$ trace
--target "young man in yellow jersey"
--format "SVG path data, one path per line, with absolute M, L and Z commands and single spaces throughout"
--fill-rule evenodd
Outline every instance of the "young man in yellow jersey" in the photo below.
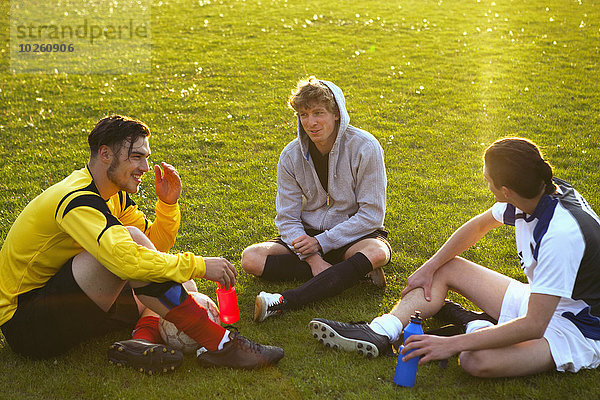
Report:
M 148 163 L 150 130 L 143 122 L 116 115 L 101 119 L 89 134 L 90 158 L 87 165 L 46 190 L 27 205 L 10 229 L 0 252 L 0 325 L 7 342 L 15 352 L 31 358 L 48 358 L 65 352 L 79 342 L 128 325 L 132 326 L 141 314 L 132 339 L 115 343 L 109 350 L 109 360 L 151 373 L 172 370 L 182 362 L 182 354 L 161 344 L 158 332 L 158 315 L 170 321 L 200 344 L 198 359 L 199 364 L 249 368 L 275 364 L 283 355 L 283 349 L 257 344 L 211 321 L 205 309 L 198 305 L 182 284 L 194 278 L 205 278 L 227 286 L 234 285 L 237 273 L 233 265 L 224 258 L 198 256 L 188 252 L 176 254 L 167 253 L 174 243 L 180 221 L 178 202 L 181 192 L 181 181 L 174 167 L 166 163 L 155 165 L 156 219 L 151 223 L 128 196 L 137 192 L 143 175 L 150 170 Z

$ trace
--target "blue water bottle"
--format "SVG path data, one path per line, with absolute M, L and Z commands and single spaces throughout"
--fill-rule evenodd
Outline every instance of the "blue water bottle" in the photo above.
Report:
M 404 363 L 401 359 L 406 355 L 399 354 L 394 378 L 394 384 L 405 387 L 414 387 L 419 359 L 419 357 L 413 358 Z M 414 334 L 423 334 L 422 323 L 420 316 L 420 311 L 415 311 L 415 315 L 411 316 L 411 320 L 407 327 L 404 330 L 404 341 Z M 403 346 L 399 348 L 402 350 Z

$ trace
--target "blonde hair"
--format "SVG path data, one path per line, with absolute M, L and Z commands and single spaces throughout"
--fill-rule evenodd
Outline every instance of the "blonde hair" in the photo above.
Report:
M 299 81 L 295 90 L 293 90 L 288 102 L 289 106 L 297 112 L 301 110 L 310 108 L 316 105 L 322 105 L 330 112 L 339 116 L 339 110 L 332 91 L 323 83 L 314 76 L 309 76 L 311 77 Z

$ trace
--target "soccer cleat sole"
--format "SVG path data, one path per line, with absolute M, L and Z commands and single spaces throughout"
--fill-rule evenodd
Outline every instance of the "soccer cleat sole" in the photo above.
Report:
M 255 306 L 253 320 L 256 322 L 261 322 L 265 320 L 267 312 L 268 306 L 265 299 L 259 295 L 257 295 L 255 303 Z
M 273 311 L 269 311 L 269 304 L 267 303 L 267 299 L 259 294 L 256 298 L 253 319 L 256 322 L 262 322 L 267 318 L 271 316 L 278 315 L 281 313 L 281 310 Z
M 121 342 L 117 342 L 110 346 L 107 352 L 110 363 L 119 367 L 130 367 L 144 373 L 151 375 L 161 373 L 173 372 L 183 361 L 183 354 L 177 350 L 169 349 L 165 346 L 160 344 L 150 344 L 145 348 L 142 346 L 134 346 L 122 344 Z
M 309 324 L 309 328 L 314 338 L 327 347 L 337 350 L 340 349 L 349 352 L 355 352 L 367 358 L 374 358 L 379 356 L 379 349 L 372 343 L 367 341 L 347 338 L 340 335 L 328 325 L 324 322 L 312 320 Z

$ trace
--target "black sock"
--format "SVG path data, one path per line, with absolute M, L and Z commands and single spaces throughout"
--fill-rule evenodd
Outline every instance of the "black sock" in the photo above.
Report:
M 312 302 L 335 296 L 343 291 L 359 282 L 363 277 L 373 269 L 372 265 L 368 258 L 362 253 L 359 252 L 344 261 L 334 265 L 322 272 L 297 288 L 282 292 L 282 296 L 287 300 L 287 307 L 292 308 L 298 308 Z
M 294 280 L 305 281 L 312 278 L 312 272 L 310 267 L 307 262 L 300 260 L 295 254 L 283 254 L 279 255 L 271 255 L 267 256 L 261 278 L 271 281 L 285 281 Z

